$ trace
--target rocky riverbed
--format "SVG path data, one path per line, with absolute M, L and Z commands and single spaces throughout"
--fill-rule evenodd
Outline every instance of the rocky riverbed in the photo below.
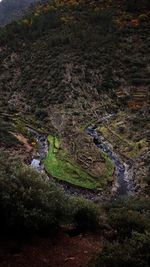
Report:
M 99 121 L 97 125 L 90 126 L 85 130 L 93 139 L 94 144 L 101 150 L 108 155 L 109 158 L 113 161 L 115 168 L 115 174 L 116 178 L 114 182 L 110 191 L 110 196 L 101 190 L 90 190 L 82 188 L 77 187 L 70 184 L 55 180 L 58 185 L 63 187 L 66 192 L 72 195 L 78 195 L 97 202 L 97 201 L 104 200 L 111 198 L 114 198 L 118 196 L 123 196 L 131 194 L 134 192 L 133 175 L 133 166 L 131 161 L 127 160 L 128 161 L 123 161 L 120 155 L 114 151 L 112 145 L 108 141 L 104 139 L 104 137 L 97 133 L 97 126 L 109 120 L 115 114 L 109 114 L 104 117 Z M 48 152 L 48 147 L 47 136 L 36 131 L 28 127 L 28 131 L 32 133 L 38 144 L 38 147 L 36 155 L 33 158 L 31 162 L 31 166 L 37 170 L 41 172 L 45 172 L 44 165 L 43 161 L 46 156 Z M 46 174 L 50 179 L 54 178 L 50 177 Z

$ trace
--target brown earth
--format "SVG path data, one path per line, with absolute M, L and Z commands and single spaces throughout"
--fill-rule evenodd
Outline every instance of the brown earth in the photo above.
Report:
M 38 237 L 33 240 L 29 243 L 24 245 L 20 253 L 15 253 L 17 254 L 12 253 L 12 244 L 6 242 L 0 245 L 0 267 L 60 267 L 84 267 L 88 266 L 88 262 L 95 256 L 97 252 L 99 252 L 102 246 L 102 239 L 100 236 L 92 234 L 80 235 L 72 237 L 62 231 L 58 234 L 57 239 L 53 240 L 49 238 L 42 238 Z
M 13 136 L 15 136 L 25 147 L 28 152 L 30 152 L 33 148 L 29 143 L 27 138 L 26 138 L 21 134 L 11 132 Z

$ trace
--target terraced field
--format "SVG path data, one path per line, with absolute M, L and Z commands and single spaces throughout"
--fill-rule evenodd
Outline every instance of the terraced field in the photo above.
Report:
M 44 163 L 47 173 L 60 180 L 74 185 L 77 186 L 90 189 L 96 189 L 107 186 L 108 181 L 112 180 L 113 178 L 114 165 L 113 164 L 107 156 L 103 153 L 103 157 L 106 165 L 105 171 L 101 177 L 97 177 L 92 175 L 88 171 L 84 169 L 72 160 L 64 149 L 62 149 L 60 140 L 56 137 L 52 136 L 49 135 L 48 139 L 49 143 L 49 151 Z

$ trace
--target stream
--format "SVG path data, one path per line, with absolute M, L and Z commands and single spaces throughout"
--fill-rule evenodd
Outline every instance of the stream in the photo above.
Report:
M 47 136 L 43 134 L 41 134 L 34 130 L 30 128 L 28 128 L 28 130 L 34 137 L 38 145 L 38 150 L 36 154 L 33 158 L 31 162 L 31 166 L 35 169 L 40 172 L 45 172 L 44 167 L 43 161 L 44 159 L 47 155 L 48 151 L 48 147 Z
M 131 194 L 134 192 L 133 175 L 133 169 L 132 162 L 129 161 L 123 162 L 119 154 L 114 151 L 112 145 L 99 134 L 98 134 L 96 125 L 92 125 L 85 130 L 87 134 L 89 134 L 93 139 L 94 144 L 102 151 L 107 154 L 110 159 L 114 162 L 116 178 L 116 180 L 111 190 L 110 197 L 116 198 L 118 196 L 122 196 Z M 43 161 L 46 156 L 48 152 L 48 146 L 47 137 L 45 134 L 41 134 L 34 130 L 28 127 L 28 131 L 33 135 L 36 140 L 38 144 L 38 151 L 34 156 L 32 160 L 30 165 L 38 171 L 41 172 L 45 172 L 44 167 Z M 72 195 L 79 195 L 84 197 L 93 201 L 97 201 L 104 200 L 108 199 L 108 194 L 106 197 L 103 191 L 97 192 L 97 190 L 91 190 L 79 188 L 69 184 L 54 180 L 58 185 L 63 187 L 66 192 Z M 99 125 L 109 120 L 109 119 L 116 114 L 109 114 L 101 119 L 98 125 Z
M 133 168 L 132 163 L 129 159 L 125 162 L 123 162 L 120 156 L 120 155 L 113 151 L 113 148 L 111 144 L 102 136 L 98 134 L 96 130 L 98 128 L 94 125 L 87 128 L 86 131 L 89 135 L 93 137 L 93 141 L 98 148 L 102 151 L 107 154 L 109 158 L 113 161 L 115 168 L 116 177 L 117 177 L 116 181 L 112 189 L 116 194 L 116 195 L 120 196 L 132 194 L 134 190 L 133 175 Z M 104 117 L 103 117 L 99 124 L 101 124 L 108 121 L 109 119 L 115 115 L 116 114 L 110 114 Z

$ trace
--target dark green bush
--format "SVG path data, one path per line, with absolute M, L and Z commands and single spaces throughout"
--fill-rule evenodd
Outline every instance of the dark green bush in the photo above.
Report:
M 5 121 L 2 119 L 1 118 L 0 125 L 0 143 L 5 145 L 7 147 L 14 146 L 14 145 L 16 146 L 21 143 L 11 134 L 11 131 L 13 131 L 13 128 L 9 122 L 5 122 L 7 120 L 5 118 Z
M 38 173 L 33 169 L 21 163 L 21 161 L 17 159 L 12 157 L 8 157 L 8 154 L 1 150 L 0 153 L 0 232 L 12 232 L 20 234 L 26 231 L 33 232 L 45 229 L 52 229 L 56 228 L 65 216 L 65 212 L 66 202 L 63 192 L 56 188 L 52 183 L 48 182 Z
M 119 127 L 118 125 L 118 131 L 120 134 L 124 134 L 126 129 L 125 130 L 125 126 L 120 125 Z
M 133 231 L 143 232 L 145 230 L 149 230 L 150 228 L 150 223 L 149 219 L 145 216 L 136 211 L 130 210 L 121 209 L 117 209 L 110 212 L 109 213 L 109 223 L 111 226 L 116 232 L 117 239 L 122 239 L 131 237 Z
M 95 262 L 91 264 L 91 266 L 98 267 L 126 267 L 130 266 L 135 267 L 147 267 L 149 266 L 150 258 L 150 252 L 149 254 L 150 248 L 150 233 L 146 232 L 146 233 L 141 234 L 134 232 L 131 239 L 127 239 L 122 243 L 114 242 L 113 244 L 109 244 L 109 243 L 105 246 L 103 250 L 97 258 Z
M 48 112 L 45 110 L 41 109 L 37 109 L 35 112 L 35 115 L 37 119 L 42 120 L 46 118 L 47 116 L 48 118 Z
M 77 228 L 79 232 L 85 232 L 90 231 L 94 232 L 94 231 L 98 230 L 99 226 L 99 217 L 97 212 L 94 208 L 90 207 L 86 206 L 88 207 L 82 207 L 78 209 L 74 216 L 74 221 Z
M 113 27 L 113 22 L 114 10 L 106 9 L 105 10 L 101 11 L 103 10 L 99 10 L 92 12 L 90 11 L 88 15 L 88 18 L 90 22 L 96 24 L 94 23 L 99 23 L 100 27 L 104 28 L 102 29 L 104 30 L 108 30 Z

